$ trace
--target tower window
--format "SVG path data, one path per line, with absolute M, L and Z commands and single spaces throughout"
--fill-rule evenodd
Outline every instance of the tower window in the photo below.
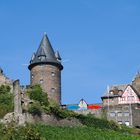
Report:
M 53 92 L 55 92 L 55 88 L 51 88 L 51 92 L 55 93 Z
M 34 75 L 32 73 L 31 76 L 32 80 L 34 77 Z
M 51 72 L 52 77 L 54 77 L 56 75 L 55 72 Z
M 40 79 L 40 84 L 44 83 L 43 82 L 43 79 Z

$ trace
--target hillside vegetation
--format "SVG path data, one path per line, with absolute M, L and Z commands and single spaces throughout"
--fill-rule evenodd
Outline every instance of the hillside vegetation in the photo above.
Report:
M 130 132 L 128 131 L 116 131 L 109 129 L 103 129 L 92 127 L 86 127 L 88 126 L 80 127 L 72 127 L 48 126 L 41 124 L 28 124 L 25 126 L 21 126 L 9 125 L 8 127 L 1 125 L 0 128 L 0 139 L 3 140 L 140 140 L 140 136 L 136 136 Z
M 13 112 L 14 108 L 13 98 L 13 94 L 10 93 L 10 87 L 8 86 L 3 85 L 1 86 L 0 87 L 0 118 L 1 118 L 5 117 L 3 116 L 10 112 Z

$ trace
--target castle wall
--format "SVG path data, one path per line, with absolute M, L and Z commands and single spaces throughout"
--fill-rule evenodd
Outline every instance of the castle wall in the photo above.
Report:
M 14 81 L 13 86 L 14 100 L 14 111 L 15 115 L 23 114 L 22 113 L 21 101 L 21 97 L 20 93 L 21 95 L 20 90 L 20 85 L 19 80 L 15 80 L 17 81 Z
M 52 100 L 56 102 L 58 104 L 60 104 L 61 100 L 61 72 L 58 67 L 51 65 L 36 65 L 38 66 L 34 66 L 31 70 L 30 74 L 31 78 L 30 77 L 31 81 L 31 85 L 33 85 L 40 84 L 44 92 L 46 92 L 48 95 L 48 97 L 50 101 Z
M 2 85 L 6 85 L 10 86 L 11 92 L 12 94 L 13 92 L 13 81 L 9 79 L 2 73 L 0 73 L 0 87 Z
M 86 110 L 74 110 L 75 113 L 86 115 L 91 114 L 99 118 L 103 117 L 102 116 L 102 109 L 88 109 Z

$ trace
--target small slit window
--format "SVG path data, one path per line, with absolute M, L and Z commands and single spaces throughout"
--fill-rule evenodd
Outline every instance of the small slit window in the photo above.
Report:
M 55 88 L 51 88 L 51 92 L 54 93 L 55 92 Z
M 56 75 L 55 72 L 51 72 L 52 77 L 54 77 Z
M 34 77 L 34 75 L 32 73 L 31 76 L 32 80 Z
M 43 79 L 40 79 L 40 84 L 44 83 L 43 82 Z

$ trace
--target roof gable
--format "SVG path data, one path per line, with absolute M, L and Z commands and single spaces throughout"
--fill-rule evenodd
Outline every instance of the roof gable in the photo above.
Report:
M 131 96 L 138 97 L 137 93 L 131 85 L 128 85 L 124 91 L 124 94 L 123 92 L 122 97 Z
M 78 105 L 80 108 L 84 108 L 87 109 L 87 104 L 85 100 L 83 99 L 81 99 Z

